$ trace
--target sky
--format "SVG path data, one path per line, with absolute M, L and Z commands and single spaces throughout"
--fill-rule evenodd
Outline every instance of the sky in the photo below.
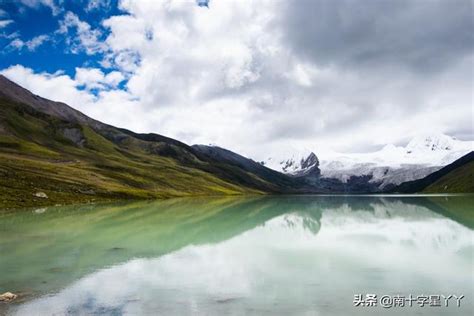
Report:
M 50 99 L 64 102 L 98 120 L 138 132 L 153 132 L 175 138 L 189 144 L 214 144 L 257 159 L 303 148 L 312 150 L 319 156 L 335 152 L 349 153 L 374 151 L 389 143 L 403 145 L 419 134 L 443 133 L 465 140 L 474 140 L 473 90 L 474 2 L 470 0 L 412 0 L 358 1 L 344 0 L 254 1 L 232 0 L 119 0 L 0 0 L 0 73 L 35 93 Z

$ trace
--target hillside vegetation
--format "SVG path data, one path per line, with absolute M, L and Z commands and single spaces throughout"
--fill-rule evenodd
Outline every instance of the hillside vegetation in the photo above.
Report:
M 314 192 L 315 188 L 309 188 L 304 181 L 297 180 L 255 163 L 242 163 L 213 156 L 173 139 L 157 134 L 139 134 L 99 122 L 70 107 L 66 104 L 49 100 L 38 96 L 0 75 L 0 208 L 48 205 L 128 198 L 162 198 L 180 196 L 219 195 Z
M 130 140 L 128 146 L 118 146 L 89 127 L 74 123 L 66 122 L 36 111 L 24 105 L 15 104 L 3 99 L 0 103 L 0 123 L 2 133 L 0 135 L 0 208 L 21 206 L 59 204 L 123 198 L 156 198 L 192 195 L 216 195 L 227 194 L 260 193 L 259 189 L 252 189 L 227 182 L 207 172 L 194 168 L 187 167 L 172 158 L 146 153 Z M 71 136 L 65 131 L 79 135 L 76 144 Z M 47 198 L 34 196 L 41 192 L 45 193 Z
M 470 193 L 474 192 L 474 161 L 471 161 L 460 167 L 443 176 L 436 181 L 426 187 L 422 192 L 429 193 Z
M 474 152 L 470 152 L 452 163 L 433 173 L 421 179 L 416 180 L 403 183 L 391 191 L 393 192 L 410 193 L 474 193 Z

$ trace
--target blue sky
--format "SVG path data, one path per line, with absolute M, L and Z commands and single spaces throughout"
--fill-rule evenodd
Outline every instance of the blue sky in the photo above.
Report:
M 88 0 L 81 1 L 64 1 L 57 11 L 46 4 L 42 4 L 39 0 L 37 4 L 27 5 L 19 1 L 1 1 L 0 8 L 3 12 L 2 20 L 12 20 L 9 24 L 1 29 L 0 45 L 2 46 L 2 57 L 0 61 L 0 68 L 5 68 L 11 65 L 20 64 L 33 69 L 38 72 L 48 72 L 53 73 L 60 70 L 74 77 L 75 67 L 83 66 L 94 67 L 100 67 L 101 53 L 88 54 L 84 51 L 72 52 L 66 41 L 67 37 L 75 36 L 74 30 L 70 30 L 65 34 L 59 33 L 60 23 L 67 12 L 73 12 L 80 20 L 89 24 L 92 28 L 101 30 L 103 34 L 100 39 L 105 40 L 108 31 L 100 25 L 103 20 L 112 15 L 122 14 L 117 5 L 117 1 L 113 0 L 104 2 L 104 5 L 97 8 L 88 8 Z M 36 37 L 45 35 L 49 38 L 33 49 L 24 48 L 16 48 L 10 45 L 16 38 L 26 42 Z
M 0 0 L 0 73 L 35 93 L 47 98 L 64 102 L 98 120 L 139 132 L 155 132 L 189 143 L 213 143 L 261 160 L 274 153 L 304 148 L 315 152 L 323 159 L 337 152 L 365 152 L 381 148 L 387 144 L 403 145 L 419 134 L 443 133 L 467 140 L 474 139 L 472 98 L 474 47 L 473 2 L 469 0 L 397 1 L 363 1 L 356 5 L 351 1 L 301 0 L 297 2 L 265 0 L 255 1 L 229 0 L 75 0 Z

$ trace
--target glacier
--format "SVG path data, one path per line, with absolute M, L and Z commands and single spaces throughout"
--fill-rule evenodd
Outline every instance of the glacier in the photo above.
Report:
M 270 157 L 260 162 L 267 167 L 292 176 L 304 176 L 310 173 L 314 175 L 317 168 L 321 178 L 336 179 L 346 184 L 352 177 L 366 177 L 369 183 L 376 184 L 381 191 L 387 187 L 422 178 L 438 170 L 474 150 L 474 141 L 465 141 L 440 133 L 422 134 L 415 137 L 405 146 L 399 146 L 388 144 L 378 151 L 363 153 L 337 153 L 327 154 L 320 160 L 310 148 L 289 148 L 286 155 L 277 157 Z

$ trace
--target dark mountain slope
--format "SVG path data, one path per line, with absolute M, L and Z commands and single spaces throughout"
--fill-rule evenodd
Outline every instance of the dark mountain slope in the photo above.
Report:
M 299 188 L 302 190 L 308 185 L 301 179 L 295 179 L 266 167 L 262 166 L 261 164 L 226 149 L 215 146 L 197 145 L 193 145 L 192 148 L 202 155 L 199 157 L 205 157 L 214 161 L 224 163 L 241 169 L 256 175 L 264 179 L 271 179 L 271 182 L 283 188 Z
M 390 192 L 409 193 L 416 193 L 420 192 L 433 193 L 474 193 L 474 152 L 469 153 L 454 162 L 431 174 L 421 179 L 403 183 L 392 190 Z
M 88 126 L 63 121 L 37 111 L 24 105 L 11 104 L 2 99 L 0 111 L 0 124 L 2 132 L 0 134 L 0 208 L 5 207 L 79 202 L 121 198 L 149 198 L 191 195 L 239 194 L 259 191 L 225 181 L 209 173 L 185 165 L 174 159 L 157 154 L 150 154 L 132 139 L 128 140 L 122 146 L 112 142 Z M 161 150 L 162 144 L 156 143 L 149 146 L 150 150 Z M 45 192 L 48 198 L 34 197 L 38 192 Z
M 218 161 L 240 168 L 265 179 L 271 179 L 272 183 L 277 184 L 279 187 L 290 188 L 287 192 L 292 193 L 338 193 L 342 194 L 349 193 L 369 193 L 378 192 L 376 184 L 369 183 L 370 178 L 352 176 L 345 184 L 338 179 L 324 178 L 320 177 L 319 163 L 316 156 L 313 152 L 304 162 L 312 165 L 302 172 L 294 175 L 286 175 L 269 168 L 265 167 L 261 164 L 226 149 L 215 146 L 197 145 L 193 145 L 192 147 L 203 154 Z
M 148 198 L 193 195 L 236 194 L 269 192 L 278 193 L 299 191 L 301 186 L 288 177 L 270 171 L 260 171 L 256 173 L 235 164 L 209 156 L 181 142 L 156 134 L 140 134 L 108 125 L 92 119 L 62 103 L 52 101 L 39 97 L 24 89 L 0 75 L 0 208 L 20 206 L 80 202 L 120 198 Z M 49 198 L 33 196 L 43 191 Z
M 90 125 L 99 124 L 105 125 L 88 117 L 80 112 L 61 102 L 57 102 L 46 99 L 34 94 L 0 74 L 0 98 L 16 103 L 28 105 L 40 112 L 44 114 L 48 114 L 54 117 L 70 122 L 81 123 Z

